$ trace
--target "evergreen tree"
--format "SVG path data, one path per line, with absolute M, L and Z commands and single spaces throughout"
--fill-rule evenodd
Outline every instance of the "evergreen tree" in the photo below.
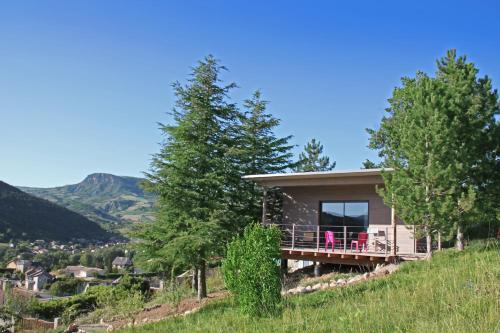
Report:
M 304 146 L 304 152 L 300 152 L 299 159 L 295 168 L 295 171 L 300 172 L 327 171 L 333 170 L 335 168 L 336 162 L 330 163 L 329 157 L 320 155 L 323 153 L 323 146 L 318 140 L 317 142 L 314 138 Z
M 496 214 L 499 210 L 497 203 L 500 198 L 500 184 L 499 177 L 494 176 L 500 172 L 500 160 L 498 159 L 500 147 L 500 127 L 494 116 L 499 114 L 500 107 L 497 91 L 492 88 L 492 82 L 488 77 L 478 78 L 478 70 L 473 63 L 468 62 L 465 56 L 457 57 L 455 50 L 449 50 L 447 56 L 438 61 L 437 66 L 436 80 L 442 81 L 446 85 L 450 103 L 443 111 L 446 115 L 447 124 L 452 130 L 449 151 L 445 158 L 452 166 L 453 187 L 448 195 L 453 196 L 454 206 L 457 208 L 450 212 L 450 217 L 457 236 L 457 249 L 463 250 L 463 234 L 464 230 L 481 223 L 477 221 L 493 222 L 498 225 Z
M 178 268 L 192 267 L 197 270 L 198 282 L 198 298 L 206 297 L 206 287 L 205 272 L 206 262 L 210 257 L 220 254 L 225 242 L 229 237 L 232 225 L 236 218 L 232 211 L 228 193 L 233 193 L 237 185 L 238 172 L 231 160 L 229 151 L 234 141 L 234 130 L 237 123 L 238 115 L 235 105 L 227 102 L 229 92 L 234 88 L 236 84 L 222 85 L 219 77 L 221 70 L 225 70 L 212 56 L 208 56 L 194 68 L 186 87 L 177 82 L 173 85 L 176 98 L 176 106 L 172 112 L 174 125 L 160 125 L 166 140 L 161 146 L 161 151 L 153 157 L 150 173 L 146 174 L 148 181 L 147 188 L 158 194 L 159 211 L 156 221 L 139 231 L 138 236 L 142 241 L 139 246 L 138 256 L 146 257 L 149 265 L 157 270 L 170 269 L 173 273 Z
M 245 100 L 244 105 L 245 110 L 242 116 L 239 131 L 237 158 L 236 162 L 240 169 L 241 175 L 261 174 L 282 172 L 292 166 L 292 160 L 293 155 L 291 149 L 294 147 L 288 143 L 292 136 L 280 137 L 275 136 L 274 129 L 280 124 L 280 120 L 267 113 L 266 109 L 268 102 L 262 99 L 260 91 L 256 91 L 250 99 Z M 236 192 L 239 196 L 239 200 L 242 204 L 240 217 L 244 227 L 250 223 L 260 219 L 262 212 L 262 207 L 263 189 L 254 182 L 243 182 L 240 190 Z M 267 196 L 270 200 L 279 195 L 278 190 L 274 189 L 270 189 Z M 269 206 L 279 210 L 279 202 L 270 202 Z
M 382 168 L 382 163 L 376 163 L 368 159 L 364 159 L 366 160 L 362 162 L 362 169 L 371 169 Z
M 498 113 L 498 95 L 492 90 L 489 78 L 477 79 L 477 70 L 474 65 L 466 62 L 464 57 L 456 58 L 455 51 L 449 51 L 446 57 L 439 61 L 436 77 L 432 78 L 423 73 L 419 72 L 415 78 L 402 78 L 403 86 L 395 89 L 392 97 L 389 101 L 388 116 L 383 118 L 380 128 L 376 131 L 368 130 L 371 135 L 370 147 L 378 150 L 385 166 L 393 168 L 395 172 L 383 172 L 385 187 L 381 191 L 387 203 L 395 206 L 398 216 L 408 223 L 423 226 L 427 237 L 427 252 L 431 254 L 431 234 L 435 231 L 451 231 L 455 225 L 463 226 L 467 222 L 473 222 L 472 216 L 480 210 L 479 197 L 492 196 L 498 186 L 493 170 L 498 170 L 498 127 L 493 116 Z
M 80 265 L 88 267 L 94 267 L 95 263 L 94 258 L 91 253 L 87 252 L 86 252 L 82 254 L 80 258 Z

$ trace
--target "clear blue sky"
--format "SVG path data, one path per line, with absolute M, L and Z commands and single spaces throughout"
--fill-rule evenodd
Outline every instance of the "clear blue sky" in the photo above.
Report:
M 237 103 L 259 88 L 271 103 L 269 110 L 283 121 L 278 133 L 282 135 L 293 134 L 297 153 L 308 139 L 315 137 L 325 145 L 325 152 L 337 161 L 337 169 L 359 168 L 365 158 L 376 158 L 375 154 L 366 148 L 368 137 L 363 129 L 377 126 L 392 90 L 404 75 L 413 75 L 418 69 L 434 72 L 435 59 L 443 55 L 448 48 L 455 48 L 478 65 L 482 73 L 491 76 L 497 88 L 500 80 L 500 1 L 494 1 L 377 1 L 234 1 L 0 1 L 0 179 L 15 185 L 52 186 L 78 182 L 91 172 L 107 172 L 121 175 L 140 176 L 149 166 L 150 155 L 156 152 L 161 138 L 156 122 L 170 122 L 166 112 L 173 107 L 172 81 L 185 79 L 192 64 L 211 52 L 231 70 L 223 77 L 228 81 L 234 81 L 240 86 L 233 96 Z

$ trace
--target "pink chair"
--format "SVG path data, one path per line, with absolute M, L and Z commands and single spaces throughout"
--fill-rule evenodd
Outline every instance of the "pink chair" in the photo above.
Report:
M 358 235 L 358 239 L 356 240 L 351 241 L 351 252 L 353 249 L 353 245 L 355 245 L 356 251 L 357 252 L 359 252 L 360 248 L 366 252 L 367 252 L 368 248 L 367 245 L 368 237 L 368 233 L 364 232 L 359 232 Z
M 333 252 L 337 243 L 341 245 L 342 245 L 342 241 L 340 240 L 336 240 L 333 231 L 326 231 L 325 234 L 325 251 L 327 251 L 328 246 L 331 242 L 332 246 L 332 252 Z

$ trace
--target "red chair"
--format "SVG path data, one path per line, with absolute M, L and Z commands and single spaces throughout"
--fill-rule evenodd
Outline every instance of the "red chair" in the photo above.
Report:
M 354 244 L 356 248 L 356 252 L 359 252 L 360 248 L 366 252 L 367 252 L 368 248 L 367 244 L 368 238 L 368 233 L 364 232 L 359 232 L 358 235 L 358 239 L 356 240 L 351 241 L 351 251 L 353 250 L 353 246 Z
M 325 251 L 327 251 L 328 246 L 331 242 L 332 246 L 332 252 L 334 252 L 335 247 L 337 243 L 341 245 L 342 247 L 342 241 L 340 240 L 335 239 L 334 232 L 332 231 L 326 231 L 325 234 Z

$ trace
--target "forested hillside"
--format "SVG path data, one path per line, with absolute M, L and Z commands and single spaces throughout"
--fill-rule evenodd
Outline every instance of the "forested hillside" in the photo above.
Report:
M 0 239 L 7 241 L 11 239 L 20 239 L 33 240 L 37 239 L 67 241 L 80 238 L 95 240 L 107 240 L 111 235 L 94 222 L 77 213 L 46 200 L 35 197 L 24 192 L 6 183 L 0 181 Z
M 149 193 L 145 193 L 140 186 L 141 178 L 118 176 L 110 174 L 100 173 L 95 173 L 86 177 L 82 182 L 75 184 L 51 188 L 42 188 L 20 187 L 20 189 L 35 196 L 46 199 L 79 213 L 96 222 L 106 225 L 112 224 L 118 226 L 128 223 L 146 221 L 152 220 L 153 216 L 154 196 Z

